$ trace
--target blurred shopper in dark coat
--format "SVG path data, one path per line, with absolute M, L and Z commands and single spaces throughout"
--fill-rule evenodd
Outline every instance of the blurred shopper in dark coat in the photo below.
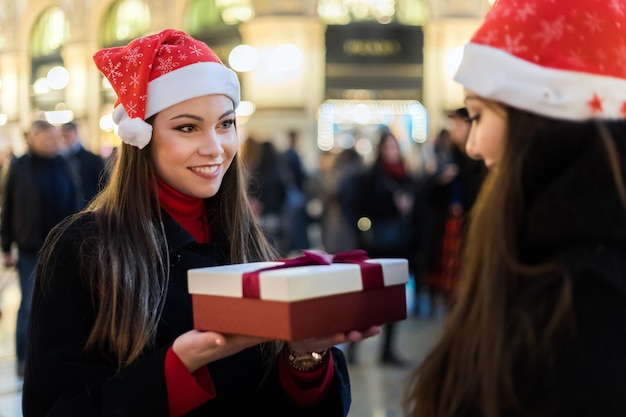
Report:
M 466 221 L 479 191 L 486 173 L 486 169 L 483 163 L 469 157 L 464 150 L 469 132 L 468 114 L 466 108 L 459 108 L 449 113 L 448 129 L 441 132 L 436 145 L 437 171 L 425 181 L 418 198 L 423 206 L 425 219 L 421 223 L 423 233 L 420 238 L 420 261 L 418 282 L 428 287 L 431 294 L 431 312 L 434 313 L 435 296 L 438 295 L 447 300 L 450 294 L 455 288 L 459 278 L 463 240 L 467 226 Z
M 100 190 L 105 180 L 105 168 L 104 159 L 100 156 L 93 153 L 84 148 L 80 137 L 78 133 L 77 125 L 73 122 L 69 122 L 61 125 L 61 133 L 63 138 L 64 146 L 63 154 L 77 163 L 77 167 L 80 175 L 84 205 L 91 201 Z
M 265 234 L 275 248 L 284 256 L 288 255 L 288 249 L 285 236 L 286 229 L 285 210 L 291 178 L 284 162 L 273 143 L 269 140 L 260 142 L 251 137 L 244 144 L 244 157 L 250 173 L 248 180 L 248 192 Z
M 358 181 L 363 169 L 363 158 L 353 147 L 341 151 L 335 158 L 332 164 L 331 171 L 327 177 L 327 181 L 324 187 L 324 213 L 322 219 L 322 241 L 325 249 L 329 252 L 334 253 L 346 251 L 358 248 L 357 235 L 357 223 L 358 219 L 355 213 L 354 199 L 358 189 Z
M 17 265 L 21 294 L 21 299 L 18 313 L 16 331 L 16 351 L 18 362 L 17 374 L 22 376 L 24 371 L 27 331 L 38 251 L 40 250 L 49 231 L 64 218 L 78 211 L 81 207 L 82 198 L 79 175 L 68 161 L 58 153 L 61 147 L 61 136 L 57 128 L 45 121 L 39 120 L 33 123 L 27 135 L 28 149 L 27 153 L 11 162 L 5 184 L 2 203 L 0 234 L 4 256 L 4 265 L 8 267 Z M 14 243 L 19 253 L 16 262 L 12 250 Z
M 297 148 L 299 136 L 298 131 L 292 130 L 288 132 L 289 147 L 282 155 L 288 172 L 291 177 L 287 195 L 285 210 L 285 229 L 284 244 L 287 252 L 297 251 L 310 248 L 310 243 L 308 233 L 308 228 L 310 221 L 307 211 L 308 192 L 307 188 L 308 176 Z

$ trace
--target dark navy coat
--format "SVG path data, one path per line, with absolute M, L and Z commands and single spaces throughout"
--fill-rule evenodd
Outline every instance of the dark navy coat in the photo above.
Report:
M 65 234 L 56 250 L 58 262 L 53 277 L 46 277 L 49 284 L 43 289 L 37 284 L 34 297 L 30 345 L 23 391 L 24 417 L 114 416 L 123 417 L 169 417 L 164 367 L 166 353 L 176 337 L 193 328 L 191 298 L 187 290 L 187 269 L 226 263 L 225 253 L 216 244 L 199 244 L 182 228 L 165 214 L 165 228 L 170 248 L 171 265 L 171 278 L 166 300 L 159 324 L 156 344 L 130 366 L 117 372 L 116 364 L 107 357 L 87 358 L 82 350 L 94 320 L 94 310 L 89 294 L 77 272 L 76 257 L 78 245 L 97 243 L 92 215 L 84 214 Z M 261 351 L 258 346 L 208 365 L 216 390 L 217 396 L 187 416 L 346 416 L 350 403 L 349 379 L 344 357 L 340 350 L 333 348 L 335 374 L 329 394 L 316 410 L 304 410 L 297 408 L 283 390 L 279 379 L 277 362 L 270 367 L 268 378 Z

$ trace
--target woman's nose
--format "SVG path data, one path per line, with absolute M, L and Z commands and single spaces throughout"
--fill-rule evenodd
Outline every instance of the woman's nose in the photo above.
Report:
M 218 135 L 214 132 L 208 132 L 203 136 L 201 145 L 199 149 L 200 154 L 206 155 L 214 157 L 220 155 L 223 151 L 222 143 Z
M 470 131 L 465 146 L 465 150 L 467 155 L 471 158 L 477 160 L 481 160 L 482 158 L 481 154 L 477 146 L 475 134 L 475 129 L 470 127 Z

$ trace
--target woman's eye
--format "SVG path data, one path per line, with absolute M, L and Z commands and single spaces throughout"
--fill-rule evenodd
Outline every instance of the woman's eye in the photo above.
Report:
M 467 123 L 471 124 L 480 120 L 480 114 L 477 114 L 471 117 L 468 117 L 466 120 Z
M 235 122 L 234 119 L 227 119 L 229 120 L 224 120 L 221 124 L 223 128 L 229 128 L 234 125 Z
M 190 133 L 194 131 L 195 127 L 192 125 L 182 125 L 178 127 L 177 126 L 177 130 L 181 131 L 185 133 Z

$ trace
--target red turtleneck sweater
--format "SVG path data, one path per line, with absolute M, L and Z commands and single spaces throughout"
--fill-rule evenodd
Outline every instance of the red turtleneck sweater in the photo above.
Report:
M 188 196 L 173 188 L 159 178 L 157 180 L 160 205 L 168 214 L 200 243 L 209 243 L 211 239 L 210 229 L 204 207 L 204 200 L 200 198 Z
M 193 373 L 189 372 L 183 363 L 170 346 L 165 359 L 165 377 L 168 394 L 169 412 L 170 417 L 180 417 L 210 400 L 216 396 L 215 388 L 207 367 L 202 367 Z M 161 207 L 178 223 L 200 243 L 210 243 L 211 235 L 203 199 L 186 195 L 168 185 L 158 177 L 158 193 Z M 285 390 L 295 401 L 303 406 L 312 406 L 321 400 L 330 386 L 334 371 L 330 352 L 325 358 L 325 365 L 312 372 L 299 372 L 287 364 L 284 355 L 279 355 L 279 371 L 282 384 Z

